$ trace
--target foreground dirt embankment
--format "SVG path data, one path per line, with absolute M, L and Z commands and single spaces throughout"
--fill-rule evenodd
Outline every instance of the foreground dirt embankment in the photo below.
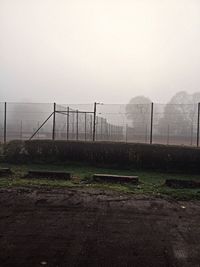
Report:
M 200 266 L 200 229 L 199 225 L 200 219 L 200 202 L 179 202 L 143 196 L 133 196 L 93 189 L 60 189 L 38 188 L 15 188 L 11 189 L 0 189 L 0 267 L 25 266 L 62 266 L 130 266 L 139 267 L 182 266 L 193 267 Z

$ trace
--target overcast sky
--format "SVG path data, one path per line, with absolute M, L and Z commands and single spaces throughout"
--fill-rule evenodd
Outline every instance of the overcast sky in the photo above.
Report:
M 139 95 L 145 95 L 153 101 L 165 103 L 178 91 L 186 90 L 189 94 L 200 90 L 200 0 L 194 0 L 58 0 L 0 0 L 0 101 L 21 101 L 44 102 L 73 103 L 88 103 L 96 101 L 107 103 L 126 103 L 133 97 Z

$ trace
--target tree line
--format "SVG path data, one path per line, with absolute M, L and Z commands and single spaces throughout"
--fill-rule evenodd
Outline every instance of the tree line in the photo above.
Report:
M 200 91 L 193 94 L 188 94 L 185 90 L 177 93 L 172 97 L 168 103 L 164 105 L 158 104 L 154 104 L 154 125 L 158 134 L 164 134 L 168 131 L 170 131 L 170 134 L 179 135 L 189 134 L 194 131 L 197 124 L 198 104 L 200 101 Z M 130 121 L 133 128 L 135 132 L 141 133 L 147 125 L 149 125 L 150 120 L 151 106 L 152 101 L 148 98 L 143 96 L 136 96 L 130 100 L 130 101 L 126 106 L 126 118 Z

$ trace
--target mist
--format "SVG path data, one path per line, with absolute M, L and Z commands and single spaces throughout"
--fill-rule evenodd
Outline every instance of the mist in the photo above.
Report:
M 131 98 L 138 95 L 144 95 L 159 103 L 167 103 L 176 92 L 184 90 L 191 94 L 200 90 L 200 77 L 199 73 L 200 65 L 200 2 L 196 0 L 150 0 L 122 0 L 108 1 L 88 0 L 84 1 L 76 0 L 72 1 L 38 0 L 0 0 L 0 101 L 27 102 L 87 103 L 98 101 L 106 103 L 128 103 Z

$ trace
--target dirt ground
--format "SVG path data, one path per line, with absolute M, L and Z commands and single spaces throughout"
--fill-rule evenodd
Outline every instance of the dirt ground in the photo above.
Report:
M 18 266 L 22 267 L 43 266 L 61 267 L 65 266 L 118 266 L 149 267 L 182 266 L 193 267 L 200 266 L 200 201 L 181 202 L 144 196 L 132 196 L 108 191 L 89 189 L 71 189 L 29 188 L 14 188 L 12 189 L 0 189 L 0 267 L 6 267 Z

